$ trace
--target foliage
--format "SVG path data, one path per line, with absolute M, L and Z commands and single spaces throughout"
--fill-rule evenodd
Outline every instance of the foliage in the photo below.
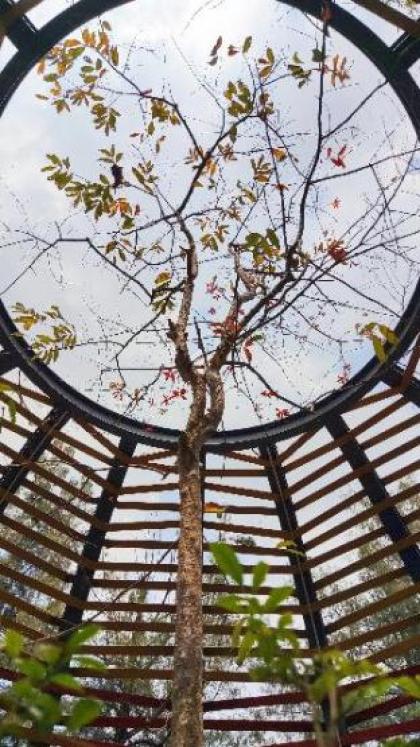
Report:
M 237 370 L 251 371 L 269 404 L 272 397 L 283 399 L 254 367 L 256 355 L 268 343 L 268 353 L 278 349 L 279 336 L 307 343 L 309 335 L 329 340 L 336 349 L 344 372 L 336 379 L 345 385 L 348 366 L 343 357 L 342 329 L 337 339 L 328 323 L 336 317 L 337 294 L 328 295 L 328 284 L 362 262 L 360 258 L 396 239 L 388 192 L 392 183 L 374 168 L 401 155 L 391 147 L 391 154 L 350 169 L 357 137 L 353 119 L 376 93 L 374 89 L 345 118 L 332 121 L 326 100 L 350 81 L 350 65 L 329 43 L 330 4 L 325 2 L 314 48 L 302 52 L 282 53 L 265 44 L 255 53 L 252 35 L 235 47 L 219 36 L 210 53 L 209 66 L 220 71 L 221 88 L 210 91 L 221 119 L 209 133 L 194 133 L 197 119 L 172 99 L 171 87 L 163 84 L 161 95 L 131 79 L 130 70 L 137 69 L 114 43 L 109 22 L 101 20 L 97 30 L 86 29 L 52 48 L 37 69 L 47 87 L 37 98 L 50 104 L 63 117 L 75 110 L 86 110 L 91 127 L 109 141 L 95 152 L 93 177 L 83 163 L 81 176 L 75 158 L 48 152 L 42 172 L 73 208 L 83 227 L 85 212 L 91 237 L 75 237 L 65 225 L 65 237 L 59 225 L 57 241 L 47 242 L 46 251 L 62 242 L 81 241 L 124 280 L 124 288 L 134 288 L 145 312 L 137 328 L 127 333 L 114 358 L 120 381 L 109 382 L 109 392 L 121 402 L 127 394 L 130 406 L 142 404 L 147 412 L 157 406 L 153 387 L 170 386 L 158 405 L 160 414 L 175 402 L 190 404 L 188 421 L 179 442 L 180 493 L 201 508 L 199 453 L 208 436 L 220 426 L 224 415 L 226 382 L 248 398 L 259 418 L 259 402 L 254 402 L 246 381 L 237 378 Z M 237 630 L 241 661 L 257 652 L 263 670 L 272 667 L 271 677 L 296 683 L 300 677 L 314 706 L 314 722 L 320 724 L 320 696 L 330 698 L 333 716 L 338 715 L 337 692 L 341 679 L 375 673 L 333 651 L 319 656 L 309 665 L 299 656 L 285 665 L 283 640 L 297 652 L 289 613 L 281 614 L 276 629 L 265 619 L 277 613 L 291 590 L 272 590 L 264 604 L 249 596 L 225 598 L 225 609 L 246 619 Z M 202 666 L 201 569 L 195 548 L 201 543 L 201 511 L 189 512 L 184 499 L 179 550 L 174 700 L 183 697 L 176 680 L 200 679 Z M 365 200 L 360 222 L 353 216 L 345 231 L 334 216 L 342 203 L 337 196 L 327 205 L 323 196 L 324 182 L 367 169 L 376 181 L 376 197 Z M 38 333 L 31 342 L 36 356 L 48 363 L 57 360 L 60 350 L 74 348 L 77 336 L 58 311 L 37 312 L 18 303 L 16 321 L 27 332 L 53 318 L 52 333 Z M 154 368 L 149 382 L 128 392 L 120 357 L 146 331 L 154 334 L 171 360 Z M 314 93 L 315 131 L 307 133 L 286 132 L 282 112 L 287 95 L 278 80 L 286 81 L 294 90 Z M 133 147 L 121 151 L 112 140 L 119 138 L 123 112 L 118 101 L 133 96 L 140 111 L 141 131 L 131 133 Z M 384 340 L 392 344 L 392 331 L 379 320 L 366 325 L 379 357 L 385 357 Z M 222 570 L 241 584 L 244 575 L 234 553 L 223 552 L 217 558 Z M 288 309 L 305 321 L 305 335 L 294 321 L 291 331 L 283 317 Z M 253 590 L 259 590 L 268 570 L 260 563 L 253 576 Z M 205 312 L 198 282 L 219 306 Z M 343 285 L 364 302 L 373 300 L 345 280 Z M 217 271 L 210 283 L 204 269 L 216 258 Z M 181 621 L 187 607 L 195 629 L 188 631 Z M 197 702 L 189 725 L 201 729 Z M 345 298 L 341 307 L 347 319 L 348 307 L 364 312 Z M 166 178 L 174 142 L 177 164 L 171 163 L 171 180 Z M 397 163 L 393 196 L 402 184 Z M 237 71 L 224 63 L 234 56 L 240 61 Z M 288 408 L 274 408 L 277 419 L 288 416 Z M 208 92 L 207 80 L 198 76 L 200 88 Z M 285 403 L 297 408 L 303 405 L 285 399 Z M 173 193 L 167 183 L 179 182 Z M 308 223 L 315 236 L 308 236 Z
M 16 404 L 14 400 L 9 393 L 15 390 L 12 384 L 5 381 L 0 381 L 0 396 L 4 394 L 4 402 L 7 409 L 9 418 L 12 423 L 15 423 L 16 419 Z M 0 433 L 2 428 L 0 423 Z
M 409 582 L 405 574 L 398 574 L 402 562 L 393 554 L 380 557 L 386 541 L 382 536 L 368 541 L 356 550 L 356 558 L 364 564 L 358 574 L 358 580 L 368 586 L 368 590 L 339 601 L 331 608 L 326 608 L 325 623 L 331 623 L 338 618 L 344 619 L 363 609 L 366 615 L 346 624 L 341 630 L 334 634 L 333 645 L 340 645 L 352 638 L 365 637 L 365 641 L 357 647 L 355 652 L 358 657 L 371 657 L 382 658 L 382 652 L 388 648 L 400 651 L 386 662 L 395 671 L 419 666 L 420 656 L 415 641 L 420 632 L 420 626 L 418 620 L 418 601 L 415 594 L 396 601 Z M 392 494 L 399 493 L 401 500 L 397 503 L 397 508 L 410 526 L 410 530 L 415 534 L 420 528 L 419 520 L 410 518 L 416 515 L 419 499 L 415 481 L 407 478 L 398 483 Z M 405 706 L 397 711 L 379 715 L 374 720 L 373 724 L 382 725 L 400 723 L 419 716 L 420 710 L 420 703 L 414 702 Z M 374 515 L 361 524 L 361 532 L 368 537 L 380 527 L 380 519 Z M 339 584 L 334 584 L 330 590 L 333 595 L 341 592 L 344 588 Z M 361 504 L 364 510 L 369 510 L 371 505 L 368 499 L 362 499 Z M 371 634 L 374 630 L 381 632 L 380 638 Z M 383 603 L 387 598 L 391 599 L 387 605 Z M 393 572 L 397 572 L 397 578 L 392 578 Z
M 75 208 L 82 208 L 99 227 L 93 239 L 83 239 L 96 254 L 139 288 L 152 316 L 140 329 L 152 332 L 157 318 L 184 309 L 182 326 L 190 323 L 198 310 L 191 305 L 201 277 L 207 282 L 205 293 L 220 301 L 221 318 L 205 323 L 210 334 L 203 336 L 196 321 L 198 340 L 188 346 L 188 357 L 195 361 L 189 372 L 179 369 L 180 318 L 176 323 L 178 334 L 168 334 L 176 375 L 168 379 L 163 365 L 150 384 L 130 390 L 121 371 L 119 353 L 115 359 L 121 380 L 109 382 L 108 391 L 115 400 L 163 413 L 176 402 L 189 401 L 193 368 L 213 366 L 212 376 L 223 374 L 223 386 L 228 378 L 242 397 L 247 390 L 235 375 L 235 365 L 243 375 L 255 371 L 255 350 L 268 352 L 274 340 L 260 332 L 279 319 L 283 298 L 300 283 L 307 283 L 306 291 L 332 271 L 352 267 L 353 249 L 345 238 L 323 231 L 324 239 L 313 244 L 308 240 L 306 212 L 310 213 L 308 194 L 318 189 L 315 171 L 325 161 L 330 170 L 347 171 L 351 148 L 347 142 L 342 143 L 339 124 L 330 134 L 321 130 L 315 136 L 315 152 L 307 167 L 295 167 L 302 158 L 287 144 L 278 120 L 281 103 L 276 90 L 278 79 L 304 90 L 345 88 L 352 74 L 346 57 L 327 48 L 325 26 L 312 50 L 285 55 L 268 45 L 258 50 L 259 43 L 250 34 L 236 47 L 220 35 L 211 50 L 209 64 L 223 73 L 219 89 L 212 94 L 222 115 L 221 130 L 209 145 L 203 133 L 195 134 L 190 116 L 170 94 L 142 87 L 130 77 L 108 21 L 102 20 L 96 30 L 87 28 L 53 48 L 37 67 L 47 89 L 37 96 L 64 116 L 76 109 L 85 109 L 92 126 L 109 140 L 105 147 L 99 147 L 95 176 L 79 175 L 70 157 L 48 152 L 43 172 Z M 117 103 L 127 96 L 137 99 L 144 119 L 141 131 L 132 132 L 133 149 L 119 147 L 110 139 L 118 133 L 126 112 Z M 173 147 L 178 153 L 180 205 L 173 206 L 173 196 L 165 195 L 165 159 Z M 208 281 L 202 267 L 191 270 L 199 263 L 212 260 L 231 256 L 227 285 Z M 270 396 L 255 402 L 255 411 L 272 405 L 271 398 L 282 400 L 281 393 L 265 385 Z M 289 408 L 273 407 L 273 417 L 282 418 L 289 414 Z M 316 336 L 325 311 L 309 327 Z M 136 331 L 122 347 L 123 353 L 137 338 Z M 156 390 L 171 386 L 158 403 Z M 293 185 L 293 194 L 287 195 L 297 172 L 302 183 Z M 244 306 L 253 300 L 255 306 L 245 315 Z M 282 216 L 282 224 L 269 217 L 274 213 Z M 200 78 L 203 90 L 214 84 Z M 240 72 L 228 68 L 232 57 Z M 337 210 L 342 202 L 336 197 L 332 206 Z M 253 140 L 260 145 L 255 149 L 246 144 Z M 104 244 L 97 236 L 112 236 Z M 226 276 L 226 261 L 219 264 Z M 323 295 L 324 309 L 330 303 Z M 107 95 L 115 89 L 119 95 Z M 242 282 L 245 292 L 237 288 Z
M 69 733 L 75 733 L 92 722 L 100 715 L 101 705 L 96 699 L 81 697 L 82 687 L 77 678 L 71 674 L 71 665 L 96 670 L 105 666 L 95 657 L 88 656 L 81 654 L 81 646 L 95 636 L 99 630 L 98 626 L 88 625 L 77 630 L 61 641 L 36 643 L 28 652 L 28 643 L 18 631 L 9 630 L 5 634 L 2 649 L 6 654 L 11 666 L 19 675 L 18 679 L 6 689 L 1 692 L 0 705 L 5 714 L 0 722 L 0 736 L 24 736 L 27 730 L 33 730 L 40 735 L 49 733 L 55 726 L 59 726 Z M 72 693 L 71 701 L 61 699 L 57 693 L 57 689 Z
M 280 587 L 271 591 L 264 602 L 252 593 L 244 595 L 234 594 L 220 597 L 217 604 L 240 617 L 233 634 L 233 644 L 238 652 L 238 663 L 242 664 L 249 659 L 256 659 L 259 664 L 250 666 L 250 673 L 255 680 L 278 682 L 295 687 L 304 692 L 311 706 L 314 729 L 319 745 L 335 744 L 340 719 L 368 699 L 379 699 L 396 688 L 415 699 L 420 700 L 420 677 L 393 676 L 383 667 L 377 665 L 366 659 L 355 661 L 340 651 L 332 649 L 315 653 L 309 660 L 301 648 L 298 638 L 291 628 L 293 619 L 291 614 L 282 610 L 282 606 L 292 593 L 291 587 Z M 237 583 L 243 584 L 243 573 L 240 562 L 232 548 L 222 543 L 214 543 L 211 548 L 216 562 L 222 573 Z M 254 569 L 250 592 L 255 592 L 262 587 L 270 567 L 264 563 L 259 563 Z M 329 727 L 325 730 L 323 704 L 329 702 Z M 350 692 L 343 694 L 340 687 L 347 682 L 353 683 Z M 278 619 L 275 625 L 272 618 L 275 614 Z
M 389 350 L 398 345 L 399 341 L 397 334 L 386 325 L 379 323 L 371 322 L 362 326 L 358 326 L 357 330 L 359 334 L 366 337 L 372 341 L 374 351 L 379 361 L 382 362 L 387 361 Z
M 75 346 L 77 342 L 77 337 L 74 326 L 65 320 L 58 306 L 54 305 L 44 312 L 39 312 L 32 308 L 28 308 L 23 304 L 19 302 L 13 306 L 14 318 L 15 323 L 25 332 L 29 332 L 36 326 L 42 323 L 49 322 L 50 326 L 48 332 L 37 333 L 31 343 L 32 350 L 34 351 L 35 357 L 47 364 L 52 362 L 56 362 L 61 351 L 66 350 L 72 350 Z

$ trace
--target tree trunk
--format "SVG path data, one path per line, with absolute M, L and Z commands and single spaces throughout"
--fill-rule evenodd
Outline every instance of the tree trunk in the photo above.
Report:
M 177 604 L 172 702 L 171 747 L 203 747 L 202 699 L 203 663 L 202 656 L 203 634 L 202 597 L 202 496 L 200 462 L 200 446 L 187 433 L 180 436 L 178 457 L 180 502 L 180 534 L 178 551 Z

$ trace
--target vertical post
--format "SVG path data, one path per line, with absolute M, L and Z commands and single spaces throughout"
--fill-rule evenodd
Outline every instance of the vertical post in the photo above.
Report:
M 274 496 L 275 505 L 282 531 L 293 532 L 295 536 L 294 543 L 297 552 L 294 563 L 297 567 L 298 572 L 293 575 L 296 594 L 299 604 L 306 607 L 308 611 L 302 614 L 308 642 L 310 648 L 321 651 L 327 648 L 329 644 L 326 628 L 321 611 L 317 609 L 311 609 L 317 602 L 317 595 L 311 571 L 302 567 L 305 563 L 306 557 L 306 549 L 300 533 L 295 509 L 288 491 L 287 479 L 284 470 L 279 463 L 276 445 L 271 444 L 260 448 L 260 453 L 266 464 L 267 477 Z M 326 700 L 322 705 L 324 728 L 327 732 L 330 726 L 330 713 L 329 704 Z M 346 733 L 346 723 L 341 723 L 339 728 L 341 736 Z
M 355 437 L 351 435 L 350 430 L 342 417 L 338 415 L 330 415 L 326 421 L 325 425 L 334 439 L 340 439 L 340 449 L 353 470 L 363 469 L 362 474 L 358 475 L 358 479 L 372 504 L 377 505 L 389 498 L 390 496 L 378 474 L 372 467 L 366 454 Z M 388 535 L 393 542 L 397 542 L 402 539 L 410 537 L 410 533 L 402 516 L 396 508 L 392 507 L 378 511 L 378 515 Z M 415 583 L 420 581 L 420 550 L 414 542 L 410 547 L 397 551 L 408 574 Z
M 91 524 L 83 549 L 82 558 L 90 560 L 94 563 L 98 561 L 103 548 L 106 535 L 106 531 L 95 527 L 95 521 Z M 95 569 L 85 568 L 79 564 L 75 575 L 70 594 L 81 602 L 85 602 L 88 598 Z M 114 493 L 104 488 L 98 502 L 94 517 L 99 522 L 107 525 L 111 521 L 115 506 L 116 499 Z M 107 481 L 117 490 L 123 485 L 128 469 L 128 464 L 121 464 L 120 457 L 116 455 L 109 470 Z M 70 602 L 66 607 L 62 618 L 64 630 L 70 628 L 81 623 L 83 616 L 83 608 L 72 606 Z M 133 455 L 136 447 L 136 440 L 130 436 L 123 436 L 119 444 L 119 451 L 125 453 L 128 462 Z
M 306 558 L 306 552 L 302 537 L 297 533 L 299 529 L 295 510 L 291 499 L 287 492 L 288 488 L 285 473 L 278 461 L 278 452 L 274 445 L 261 447 L 260 453 L 262 457 L 268 464 L 266 471 L 271 490 L 275 496 L 275 505 L 281 528 L 284 531 L 296 533 L 295 544 L 297 552 Z M 320 610 L 314 610 L 309 614 L 307 613 L 303 615 L 309 646 L 315 649 L 328 647 L 328 640 L 325 625 Z M 298 568 L 298 573 L 294 575 L 294 583 L 298 600 L 301 605 L 310 606 L 318 601 L 311 571 Z
M 8 503 L 7 499 L 7 495 L 18 490 L 27 475 L 32 469 L 33 463 L 37 461 L 44 451 L 48 448 L 52 441 L 57 436 L 57 432 L 62 429 L 69 419 L 69 413 L 64 411 L 59 407 L 54 407 L 40 425 L 28 438 L 20 452 L 18 463 L 6 469 L 0 481 L 0 515 L 3 513 Z

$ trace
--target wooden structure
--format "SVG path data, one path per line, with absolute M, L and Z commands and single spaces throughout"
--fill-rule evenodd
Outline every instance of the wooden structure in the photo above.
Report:
M 63 634 L 89 619 L 96 619 L 104 632 L 96 645 L 86 647 L 114 664 L 95 681 L 88 670 L 77 672 L 87 681 L 87 689 L 106 701 L 108 710 L 90 734 L 77 740 L 54 735 L 54 745 L 127 744 L 127 734 L 143 731 L 151 735 L 167 724 L 170 706 L 164 690 L 171 677 L 175 605 L 176 543 L 179 518 L 175 456 L 177 433 L 117 417 L 78 394 L 32 357 L 2 306 L 0 310 L 0 376 L 11 385 L 17 413 L 15 423 L 5 414 L 1 420 L 0 459 L 0 606 L 2 626 L 18 629 L 32 640 Z M 203 529 L 206 542 L 222 535 L 235 544 L 245 565 L 252 567 L 261 557 L 270 563 L 270 575 L 262 594 L 277 583 L 289 583 L 296 589 L 291 609 L 306 654 L 334 646 L 358 656 L 405 667 L 419 645 L 420 616 L 405 614 L 405 606 L 420 590 L 419 508 L 414 506 L 419 455 L 420 384 L 416 377 L 419 293 L 415 293 L 399 326 L 400 345 L 383 366 L 373 359 L 340 393 L 327 398 L 314 410 L 262 428 L 216 434 L 208 444 L 203 465 Z M 313 744 L 310 718 L 301 694 L 249 683 L 249 674 L 236 666 L 230 641 L 231 621 L 222 618 L 214 595 L 231 589 L 218 577 L 206 549 L 204 559 L 206 600 L 205 679 L 210 690 L 205 694 L 205 729 L 218 732 L 260 732 L 261 744 L 279 747 L 289 738 L 302 747 Z M 58 39 L 102 10 L 124 4 L 119 0 L 82 0 L 38 32 L 26 17 L 8 31 L 17 51 L 0 76 L 0 99 L 4 106 L 28 69 Z M 391 49 L 340 8 L 333 20 L 386 73 L 414 122 L 419 115 L 417 89 L 407 70 L 418 57 L 418 43 L 405 36 Z M 389 736 L 420 733 L 420 717 L 397 718 L 410 699 L 397 693 L 377 706 L 357 711 L 342 726 L 341 745 L 360 744 Z M 282 538 L 294 540 L 303 555 L 291 555 L 276 546 Z M 394 722 L 378 727 L 375 718 L 395 713 Z M 316 1 L 305 0 L 305 10 L 319 12 Z M 5 404 L 10 393 L 2 392 L 0 398 Z M 12 1 L 0 0 L 0 11 Z M 2 680 L 14 675 L 2 669 Z M 420 673 L 414 662 L 408 671 Z
M 165 705 L 142 684 L 145 679 L 159 689 L 159 681 L 170 681 L 176 568 L 176 534 L 179 516 L 174 452 L 138 446 L 134 438 L 124 434 L 120 439 L 67 412 L 20 376 L 16 423 L 2 417 L 0 500 L 3 530 L 0 540 L 0 603 L 2 626 L 16 628 L 33 640 L 71 629 L 85 619 L 96 618 L 108 638 L 89 648 L 114 663 L 101 686 L 89 687 L 114 706 L 112 715 L 102 718 L 99 723 L 118 729 L 156 728 L 165 724 Z M 222 532 L 235 544 L 245 565 L 251 566 L 262 557 L 271 564 L 269 586 L 286 581 L 296 588 L 295 598 L 291 607 L 304 648 L 309 652 L 332 646 L 393 665 L 418 647 L 419 616 L 405 617 L 403 602 L 420 591 L 419 510 L 412 504 L 419 491 L 414 479 L 419 463 L 418 411 L 420 384 L 412 376 L 418 353 L 414 351 L 405 369 L 394 364 L 384 374 L 384 382 L 343 413 L 331 415 L 322 427 L 316 427 L 298 436 L 256 450 L 229 451 L 223 455 L 206 454 L 203 532 L 212 539 Z M 206 728 L 214 730 L 275 732 L 279 740 L 265 743 L 278 745 L 288 731 L 301 740 L 309 738 L 310 722 L 299 716 L 257 718 L 260 708 L 300 704 L 300 693 L 280 692 L 259 695 L 259 684 L 245 691 L 249 676 L 235 665 L 230 643 L 230 625 L 217 620 L 221 612 L 214 604 L 206 604 L 206 682 L 234 685 L 236 694 L 206 702 Z M 379 706 L 353 714 L 343 733 L 342 744 L 362 743 L 372 736 L 419 733 L 419 718 L 372 730 L 368 724 L 374 716 L 401 709 L 410 700 L 397 694 Z M 215 594 L 232 588 L 213 578 L 216 570 L 205 553 L 206 594 Z M 275 548 L 281 538 L 294 540 L 306 556 L 302 559 Z M 4 380 L 17 381 L 9 369 L 10 355 L 5 351 L 0 358 Z M 65 480 L 54 465 L 67 465 Z M 219 518 L 212 511 L 215 503 L 224 509 Z M 381 622 L 384 610 L 390 612 L 391 623 Z M 244 709 L 252 707 L 252 718 L 243 716 Z M 352 612 L 344 602 L 352 599 Z

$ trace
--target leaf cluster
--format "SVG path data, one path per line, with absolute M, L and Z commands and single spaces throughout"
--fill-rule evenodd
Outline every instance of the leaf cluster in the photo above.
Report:
M 36 358 L 47 364 L 57 361 L 60 354 L 63 350 L 73 350 L 77 342 L 77 337 L 75 329 L 73 325 L 65 320 L 58 306 L 53 304 L 46 312 L 39 312 L 32 308 L 27 308 L 23 303 L 19 302 L 13 306 L 13 319 L 18 326 L 22 328 L 25 332 L 31 331 L 33 327 L 41 323 L 49 322 L 48 332 L 41 332 L 36 334 L 31 344 L 32 349 Z
M 322 704 L 329 702 L 330 718 L 329 736 L 334 740 L 341 717 L 369 700 L 379 700 L 396 689 L 420 701 L 420 677 L 394 676 L 384 668 L 366 659 L 356 661 L 337 649 L 320 651 L 309 657 L 300 646 L 299 640 L 292 628 L 293 618 L 291 612 L 284 612 L 283 603 L 293 594 L 293 589 L 287 586 L 266 590 L 263 585 L 269 572 L 269 566 L 263 561 L 254 566 L 249 594 L 231 594 L 220 597 L 217 602 L 220 607 L 241 618 L 234 628 L 232 643 L 236 650 L 238 663 L 242 664 L 248 659 L 256 660 L 257 664 L 250 664 L 249 671 L 254 680 L 278 682 L 302 690 L 312 707 L 314 729 L 320 745 L 325 745 Z M 222 573 L 240 586 L 244 586 L 244 570 L 233 548 L 220 541 L 210 546 L 215 562 Z M 287 551 L 296 552 L 288 542 Z M 261 594 L 266 591 L 265 601 L 261 601 Z M 342 689 L 345 684 L 351 684 L 351 688 Z M 398 747 L 407 743 L 399 741 Z
M 77 630 L 61 642 L 35 644 L 28 654 L 26 641 L 21 634 L 13 630 L 8 630 L 5 635 L 1 647 L 14 671 L 18 674 L 17 680 L 1 693 L 0 704 L 5 713 L 0 722 L 0 736 L 22 736 L 25 729 L 31 729 L 40 734 L 46 734 L 59 724 L 67 732 L 74 733 L 91 723 L 100 715 L 102 708 L 100 702 L 94 699 L 80 696 L 82 689 L 80 681 L 70 673 L 72 667 L 81 667 L 97 671 L 105 668 L 103 663 L 95 657 L 82 655 L 81 646 L 98 634 L 99 628 L 93 624 Z M 58 696 L 61 690 L 71 693 L 71 701 L 63 700 Z

